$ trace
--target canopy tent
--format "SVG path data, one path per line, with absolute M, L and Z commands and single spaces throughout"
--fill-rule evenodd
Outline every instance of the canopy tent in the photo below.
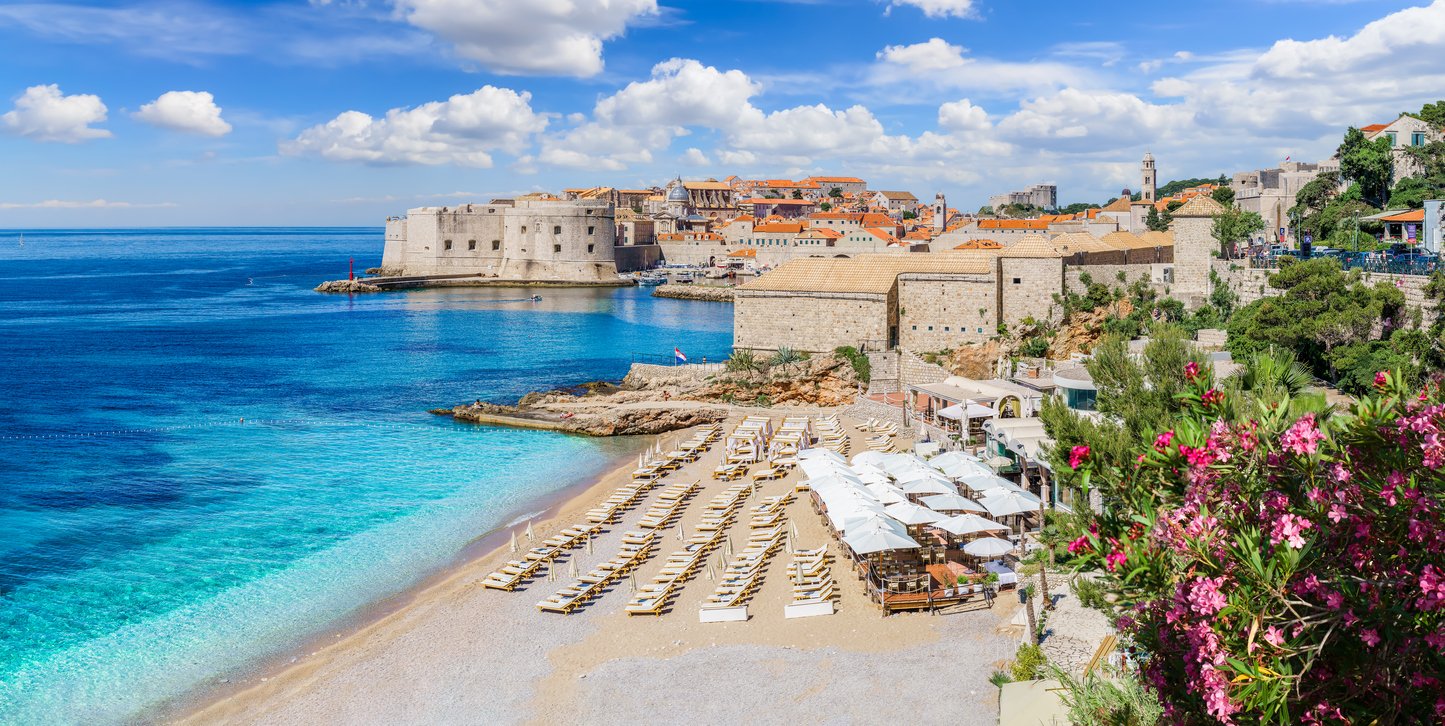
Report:
M 923 505 L 940 512 L 960 511 L 975 512 L 982 512 L 986 511 L 981 505 L 974 501 L 958 494 L 950 494 L 946 493 L 923 497 L 921 501 Z
M 896 520 L 906 525 L 916 525 L 931 524 L 942 521 L 945 517 L 929 509 L 913 504 L 904 502 L 892 504 L 885 507 L 886 514 Z
M 920 547 L 919 543 L 911 537 L 886 526 L 867 526 L 848 533 L 843 537 L 843 541 L 857 554 L 864 555 L 893 550 L 916 549 Z
M 951 405 L 940 410 L 937 416 L 961 422 L 964 418 L 975 419 L 993 418 L 997 412 L 989 407 L 970 402 L 966 408 L 961 404 Z
M 1006 540 L 994 537 L 984 537 L 972 541 L 963 546 L 963 551 L 968 554 L 979 557 L 999 557 L 1013 550 L 1013 544 Z
M 797 456 L 800 461 L 812 459 L 821 459 L 833 461 L 844 466 L 848 465 L 847 459 L 836 452 L 825 448 L 808 448 L 799 451 Z
M 993 473 L 979 473 L 959 478 L 959 482 L 973 491 L 985 496 L 988 491 L 1023 491 L 1018 485 Z
M 800 458 L 798 464 L 807 478 L 818 478 L 835 473 L 842 473 L 852 478 L 857 479 L 852 468 L 845 463 L 840 463 L 831 459 L 818 457 L 811 458 Z
M 934 524 L 934 527 L 956 535 L 963 535 L 989 531 L 1009 531 L 1008 526 L 971 513 L 949 518 Z

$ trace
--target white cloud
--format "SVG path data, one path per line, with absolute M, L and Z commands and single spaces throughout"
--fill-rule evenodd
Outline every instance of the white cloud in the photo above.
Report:
M 963 47 L 951 44 L 936 36 L 925 42 L 909 45 L 886 46 L 876 57 L 883 62 L 905 67 L 907 70 L 920 73 L 958 68 L 963 66 L 966 62 L 963 56 L 965 51 Z
M 942 89 L 969 90 L 1005 96 L 1021 90 L 1043 91 L 1068 86 L 1091 85 L 1096 83 L 1093 72 L 1066 63 L 1051 61 L 1015 62 L 969 56 L 965 48 L 936 37 L 920 43 L 888 46 L 876 54 L 877 63 L 870 69 L 867 79 L 872 85 L 893 89 L 902 83 L 914 85 L 923 84 Z
M 170 208 L 178 205 L 169 202 L 159 203 L 136 203 L 97 199 L 93 200 L 48 200 L 30 203 L 0 202 L 0 209 L 128 209 L 151 208 Z
M 0 122 L 12 133 L 42 141 L 73 143 L 112 136 L 110 131 L 90 126 L 105 121 L 107 117 L 107 107 L 98 96 L 87 94 L 64 95 L 57 84 L 31 86 L 16 100 L 14 109 L 0 117 Z
M 1332 36 L 1312 41 L 1281 40 L 1259 58 L 1252 69 L 1257 76 L 1285 79 L 1325 79 L 1346 71 L 1352 73 L 1368 67 L 1381 75 L 1401 75 L 1416 69 L 1428 69 L 1438 73 L 1441 67 L 1438 58 L 1441 46 L 1445 44 L 1445 1 L 1437 0 L 1429 6 L 1405 9 L 1368 24 L 1355 35 L 1348 38 Z
M 1132 94 L 1121 92 L 1093 92 L 1070 88 L 1053 95 L 1025 101 L 1017 112 L 1001 120 L 998 129 L 1006 137 L 1027 140 L 1037 144 L 1065 149 L 1087 148 L 1094 151 L 1135 146 L 1143 139 L 1159 140 L 1172 130 L 1192 122 L 1192 112 L 1179 106 L 1151 104 Z
M 926 17 L 946 17 L 950 16 L 964 18 L 974 16 L 974 0 L 891 0 L 889 7 L 890 11 L 893 7 L 911 6 L 921 9 Z
M 443 102 L 430 102 L 414 108 L 394 108 L 379 120 L 359 111 L 346 111 L 327 123 L 306 129 L 294 139 L 281 144 L 282 153 L 293 155 L 313 154 L 333 161 L 355 161 L 377 164 L 453 164 L 476 167 L 490 167 L 494 163 L 490 152 L 501 148 L 520 152 L 535 134 L 544 130 L 548 122 L 546 117 L 533 111 L 530 94 L 488 85 L 470 94 L 456 95 Z
M 711 162 L 705 153 L 701 150 L 695 147 L 689 147 L 680 159 L 683 163 L 695 166 L 710 166 Z
M 224 136 L 232 130 L 232 126 L 221 118 L 221 107 L 215 103 L 213 95 L 208 92 L 182 91 L 171 91 L 163 94 L 154 101 L 143 105 L 133 116 L 137 119 L 156 126 L 183 132 L 215 137 Z
M 622 35 L 629 25 L 659 12 L 656 0 L 534 0 L 527 2 L 512 0 L 396 0 L 397 9 L 408 22 L 453 43 L 461 56 L 480 63 L 496 73 L 526 75 L 554 75 L 590 77 L 603 70 L 602 46 L 604 41 Z
M 987 112 L 967 99 L 945 103 L 939 107 L 937 121 L 939 127 L 955 131 L 976 132 L 989 130 L 990 126 Z

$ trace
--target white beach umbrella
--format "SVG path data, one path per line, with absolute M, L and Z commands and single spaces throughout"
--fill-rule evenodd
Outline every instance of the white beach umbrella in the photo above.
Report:
M 1036 496 L 1023 492 L 992 490 L 978 501 L 988 513 L 994 516 L 1005 516 L 1035 511 L 1038 507 L 1039 500 Z
M 946 519 L 932 526 L 955 535 L 963 535 L 989 531 L 1002 531 L 1007 532 L 1009 528 L 1002 524 L 971 513 L 968 513 Z
M 885 510 L 869 511 L 858 512 L 844 518 L 841 527 L 845 536 L 854 532 L 880 528 L 890 529 L 900 534 L 907 534 L 907 528 L 903 523 L 888 515 Z
M 880 503 L 886 505 L 909 501 L 904 491 L 898 487 L 885 483 L 879 484 L 872 484 L 865 486 L 865 489 L 876 497 Z
M 676 536 L 679 541 L 683 541 L 686 539 L 685 535 L 685 531 L 682 524 L 678 522 L 676 529 Z
M 945 493 L 923 497 L 921 501 L 923 505 L 940 512 L 962 511 L 969 512 L 982 512 L 986 511 L 981 505 L 974 501 L 955 493 Z
M 629 574 L 630 585 L 631 587 L 631 592 L 636 592 L 638 589 L 638 585 L 636 577 L 636 572 L 634 571 Z
M 519 550 L 516 532 L 515 530 L 512 530 L 510 536 L 510 552 L 515 553 Z
M 929 509 L 910 503 L 897 503 L 886 506 L 885 511 L 890 517 L 906 525 L 918 525 L 931 524 L 942 521 L 945 517 Z
M 820 459 L 847 466 L 848 462 L 846 458 L 831 450 L 824 448 L 807 448 L 799 451 L 797 455 L 800 463 L 804 461 Z
M 957 488 L 952 484 L 929 479 L 908 482 L 901 487 L 905 493 L 912 494 L 936 495 L 949 494 L 957 494 Z
M 712 582 L 715 578 L 714 569 L 711 563 L 709 562 L 706 567 L 705 575 L 707 580 Z
M 525 532 L 525 535 L 528 540 L 534 539 L 534 535 L 531 520 L 528 520 Z
M 592 532 L 589 530 L 586 537 L 585 548 L 587 554 L 592 556 L 593 552 L 593 539 Z
M 844 538 L 844 542 L 855 552 L 861 555 L 893 550 L 916 549 L 920 547 L 919 543 L 911 537 L 884 526 L 869 526 L 847 534 Z
M 850 462 L 856 467 L 864 464 L 877 466 L 880 462 L 885 460 L 888 455 L 880 452 L 872 451 L 866 451 L 855 455 Z
M 578 576 L 578 572 L 575 558 L 569 558 L 569 562 L 568 571 L 570 577 L 575 580 Z
M 994 537 L 984 537 L 972 541 L 966 544 L 963 549 L 967 554 L 979 557 L 997 557 L 1006 554 L 1013 549 L 1013 544 L 1006 540 Z
M 1017 485 L 1010 481 L 994 474 L 974 474 L 959 478 L 959 482 L 973 491 L 986 496 L 988 492 L 996 490 L 1003 491 L 1022 491 Z

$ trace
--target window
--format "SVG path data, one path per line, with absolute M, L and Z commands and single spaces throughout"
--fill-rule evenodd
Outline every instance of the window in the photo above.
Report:
M 1021 284 L 1021 279 L 1022 278 L 1016 277 L 1012 280 L 1013 284 L 1017 285 Z
M 553 249 L 554 249 L 554 253 L 556 253 L 560 254 L 562 251 L 562 246 L 559 244 L 554 244 Z
M 948 326 L 944 326 L 944 332 L 950 332 L 950 327 Z
M 444 250 L 452 250 L 452 240 L 444 240 Z
M 927 330 L 930 332 L 933 331 L 933 326 L 927 326 Z
M 596 244 L 588 244 L 587 247 L 587 253 L 590 254 L 594 253 L 595 245 Z
M 1390 131 L 1386 133 L 1387 137 L 1389 138 L 1390 144 L 1393 147 L 1398 145 L 1397 132 Z
M 1091 390 L 1064 389 L 1066 402 L 1069 408 L 1079 411 L 1092 411 L 1096 410 L 1096 405 L 1097 391 Z
M 476 251 L 477 242 L 476 240 L 468 240 L 468 251 Z
M 562 227 L 559 225 L 555 226 L 554 225 L 553 234 L 556 235 L 560 235 L 562 231 Z
M 522 234 L 526 234 L 527 230 L 527 228 L 524 224 L 522 227 L 521 225 L 520 231 Z
M 1425 134 L 1421 132 L 1416 132 L 1412 134 L 1411 145 L 1417 147 L 1425 145 Z
M 496 208 L 488 208 L 487 212 L 489 213 L 487 214 L 494 214 L 496 210 L 494 209 Z
M 500 240 L 491 240 L 491 248 L 494 252 L 500 250 Z
M 587 230 L 587 234 L 592 236 L 595 232 L 595 227 L 593 226 L 588 226 Z
M 918 326 L 914 325 L 912 326 L 912 330 L 916 331 Z
M 984 332 L 984 328 L 982 327 L 978 327 L 977 329 L 977 333 L 981 334 Z

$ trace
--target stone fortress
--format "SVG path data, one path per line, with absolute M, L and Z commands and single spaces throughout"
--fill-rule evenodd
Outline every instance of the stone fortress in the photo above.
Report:
M 577 284 L 624 284 L 618 277 L 615 259 L 616 227 L 614 205 L 607 200 L 499 199 L 486 204 L 466 204 L 453 207 L 425 207 L 408 210 L 407 216 L 387 219 L 382 267 L 391 275 L 407 278 L 423 277 L 458 284 L 475 281 Z

